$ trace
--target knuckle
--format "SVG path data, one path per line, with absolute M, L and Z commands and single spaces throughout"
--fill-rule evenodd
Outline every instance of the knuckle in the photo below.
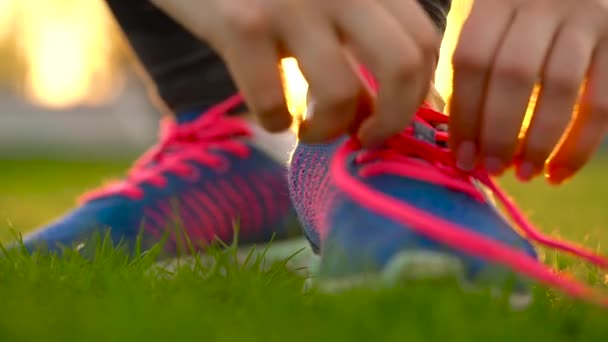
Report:
M 548 88 L 557 93 L 574 93 L 578 92 L 581 84 L 579 78 L 575 75 L 566 71 L 560 71 L 547 74 L 543 80 L 543 87 Z
M 572 114 L 573 106 L 570 106 L 569 108 L 559 112 L 555 111 L 549 112 L 545 110 L 542 110 L 535 113 L 533 122 L 527 132 L 529 139 L 535 139 L 539 145 L 543 142 L 551 142 L 555 145 L 560 137 L 566 130 L 573 116 Z
M 491 155 L 500 158 L 504 160 L 509 160 L 513 156 L 516 142 L 515 139 L 510 138 L 510 136 L 501 134 L 496 134 L 489 137 L 487 137 L 482 140 L 482 149 L 486 155 Z
M 521 6 L 529 12 L 538 13 L 540 14 L 545 13 L 551 13 L 551 11 L 555 10 L 555 5 L 554 1 L 550 0 L 539 0 L 535 1 L 529 1 L 522 4 Z
M 261 7 L 253 5 L 247 6 L 241 6 L 230 1 L 226 1 L 222 7 L 221 14 L 228 27 L 232 30 L 241 34 L 250 36 L 262 34 L 268 31 L 270 26 L 270 19 L 268 14 Z
M 497 65 L 494 71 L 495 75 L 500 79 L 505 79 L 518 84 L 528 84 L 535 81 L 537 77 L 537 70 L 525 63 L 519 63 L 515 61 Z
M 286 107 L 285 101 L 282 96 L 274 95 L 268 95 L 258 94 L 255 98 L 253 106 L 257 114 L 263 117 L 272 117 L 284 111 Z
M 488 71 L 490 68 L 490 61 L 481 54 L 475 53 L 473 49 L 470 49 L 461 45 L 455 50 L 453 55 L 452 62 L 455 68 L 466 71 L 471 72 L 475 72 L 480 73 Z
M 591 121 L 599 123 L 608 123 L 608 96 L 598 96 L 589 102 L 589 106 Z
M 581 18 L 585 17 L 588 21 L 590 18 L 597 19 L 605 21 L 606 15 L 608 15 L 608 1 L 602 0 L 596 0 L 594 1 L 576 1 L 572 6 L 576 8 L 577 12 Z
M 586 11 L 576 10 L 574 13 L 565 19 L 560 33 L 560 38 L 565 36 L 570 39 L 570 43 L 572 43 L 572 38 L 579 39 L 584 38 L 586 35 L 589 38 L 596 36 L 595 30 L 596 26 L 596 19 L 597 13 L 587 13 Z
M 426 54 L 432 54 L 436 53 L 439 49 L 441 45 L 441 36 L 434 27 L 429 29 L 423 34 L 417 38 L 417 42 L 420 49 Z
M 547 118 L 536 123 L 537 127 L 537 139 L 539 140 L 536 145 L 547 146 L 546 148 L 551 148 L 557 144 L 560 138 L 564 133 L 568 127 L 568 125 L 571 121 L 572 115 L 567 115 L 570 113 L 566 113 L 564 117 L 561 117 L 561 115 L 557 115 Z
M 349 83 L 345 83 L 338 87 L 332 87 L 323 92 L 323 95 L 317 98 L 320 106 L 334 110 L 343 108 L 350 105 L 355 103 L 357 99 L 360 94 L 360 91 L 356 84 Z M 341 112 L 335 113 L 340 115 Z
M 394 79 L 405 80 L 411 80 L 412 76 L 419 72 L 422 72 L 425 59 L 423 55 L 420 51 L 412 50 L 405 54 L 394 54 L 393 56 L 399 58 L 394 58 L 390 60 L 390 62 L 386 63 L 386 71 L 390 78 Z

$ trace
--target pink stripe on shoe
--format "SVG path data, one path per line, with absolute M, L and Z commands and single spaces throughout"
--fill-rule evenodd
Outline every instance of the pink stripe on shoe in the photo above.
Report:
M 574 297 L 592 301 L 608 308 L 608 296 L 599 294 L 597 290 L 567 277 L 553 272 L 548 267 L 522 252 L 502 243 L 492 240 L 458 225 L 442 219 L 427 212 L 397 200 L 362 183 L 350 174 L 345 167 L 348 155 L 360 149 L 360 145 L 352 138 L 338 149 L 331 165 L 331 174 L 338 187 L 354 199 L 363 207 L 392 219 L 427 237 L 452 248 L 503 265 L 540 282 L 558 289 Z M 524 223 L 521 229 L 538 237 L 539 235 L 534 228 L 521 218 L 523 217 L 511 202 L 506 202 L 509 214 L 520 224 Z M 575 247 L 568 246 L 572 252 L 600 265 L 605 265 L 605 259 L 599 256 L 593 255 L 589 257 L 586 253 Z M 489 186 L 502 202 L 507 197 L 491 182 Z M 543 236 L 552 245 L 561 249 L 563 245 Z M 488 181 L 482 177 L 481 181 Z

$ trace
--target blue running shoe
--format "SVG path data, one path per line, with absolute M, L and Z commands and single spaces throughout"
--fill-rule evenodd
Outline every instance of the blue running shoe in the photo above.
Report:
M 425 106 L 418 111 L 412 125 L 377 149 L 362 149 L 355 139 L 342 138 L 330 144 L 311 145 L 299 143 L 293 155 L 289 173 L 291 196 L 312 248 L 321 256 L 315 282 L 324 289 L 331 290 L 360 285 L 390 285 L 410 279 L 456 276 L 467 284 L 486 285 L 501 291 L 508 287 L 513 306 L 524 306 L 530 301 L 529 280 L 535 280 L 558 288 L 574 296 L 585 297 L 591 292 L 588 288 L 553 272 L 540 262 L 532 244 L 511 227 L 514 222 L 527 237 L 543 244 L 576 254 L 604 267 L 608 265 L 605 259 L 590 252 L 547 237 L 535 230 L 482 168 L 468 174 L 458 170 L 447 146 L 447 116 Z M 510 216 L 510 223 L 488 198 L 488 193 L 495 194 Z
M 285 165 L 273 159 L 257 145 L 254 125 L 241 117 L 226 114 L 243 101 L 236 95 L 187 122 L 177 122 L 172 118 L 166 118 L 161 124 L 160 143 L 142 156 L 134 165 L 125 179 L 108 185 L 85 195 L 79 207 L 65 216 L 25 237 L 24 244 L 29 251 L 40 248 L 56 251 L 64 247 L 75 247 L 90 240 L 95 235 L 105 236 L 107 232 L 115 244 L 120 243 L 132 249 L 140 233 L 143 247 L 147 248 L 167 237 L 166 248 L 168 256 L 189 251 L 187 236 L 198 251 L 216 239 L 231 243 L 237 226 L 239 242 L 244 244 L 270 241 L 273 235 L 284 236 L 296 220 L 289 197 Z

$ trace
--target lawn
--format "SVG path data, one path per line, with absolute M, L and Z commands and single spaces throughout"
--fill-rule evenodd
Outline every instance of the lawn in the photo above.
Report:
M 210 252 L 218 267 L 184 265 L 169 271 L 158 270 L 154 263 L 154 252 L 131 261 L 110 248 L 100 248 L 94 261 L 86 261 L 74 253 L 62 258 L 10 254 L 10 258 L 0 258 L 0 341 L 205 341 L 224 340 L 247 341 L 309 341 L 324 340 L 345 341 L 525 341 L 537 339 L 556 341 L 599 341 L 608 339 L 608 312 L 590 305 L 567 300 L 541 287 L 536 288 L 536 302 L 525 312 L 512 312 L 504 301 L 493 299 L 485 293 L 464 293 L 450 281 L 417 283 L 384 290 L 361 289 L 334 295 L 302 292 L 303 276 L 288 271 L 282 262 L 264 262 L 258 253 L 245 265 L 234 262 L 234 249 Z M 73 205 L 75 196 L 104 179 L 119 175 L 126 163 L 88 163 L 45 161 L 0 161 L 0 241 L 10 239 L 11 230 L 24 231 L 41 224 Z M 608 189 L 604 181 L 608 164 L 608 158 L 603 158 L 589 166 L 576 180 L 559 189 L 550 188 L 541 181 L 524 186 L 507 177 L 503 183 L 532 219 L 544 230 L 607 252 L 608 232 L 608 212 L 605 208 Z M 544 260 L 550 264 L 571 268 L 578 276 L 600 285 L 605 273 L 548 252 Z

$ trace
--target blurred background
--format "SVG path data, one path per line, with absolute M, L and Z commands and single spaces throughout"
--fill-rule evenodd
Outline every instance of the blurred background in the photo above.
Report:
M 130 161 L 155 141 L 159 113 L 149 100 L 145 86 L 133 68 L 135 61 L 103 0 L 0 0 L 0 240 L 6 239 L 12 229 L 20 231 L 39 225 L 72 205 L 74 197 L 85 188 L 94 186 L 105 178 L 118 177 Z M 460 24 L 466 15 L 470 0 L 457 2 L 451 16 L 451 24 L 447 34 L 439 73 L 438 86 L 444 95 L 449 95 L 450 83 L 449 59 Z M 301 109 L 307 84 L 298 73 L 296 61 L 288 60 L 283 63 L 287 71 L 292 110 Z
M 0 156 L 14 158 L 37 156 L 60 158 L 108 158 L 125 157 L 144 147 L 152 141 L 158 115 L 147 99 L 144 87 L 132 71 L 132 59 L 102 0 L 0 0 Z
M 131 160 L 155 141 L 157 122 L 160 115 L 148 99 L 146 88 L 134 71 L 134 61 L 103 0 L 0 0 L 0 241 L 10 238 L 14 231 L 26 231 L 49 220 L 72 206 L 76 197 L 84 190 L 95 186 L 105 179 L 119 177 L 128 166 Z M 450 59 L 461 25 L 469 10 L 472 0 L 455 0 L 444 41 L 438 73 L 437 86 L 444 97 L 450 97 L 451 73 Z M 296 63 L 292 60 L 284 63 L 287 72 L 292 110 L 301 110 L 306 84 L 297 71 Z M 603 209 L 596 213 L 604 220 Z M 563 213 L 567 213 L 569 207 L 564 207 Z
M 58 158 L 108 158 L 125 157 L 143 148 L 153 142 L 158 114 L 148 100 L 144 86 L 133 70 L 133 59 L 103 0 L 0 0 L 0 157 L 52 156 Z M 454 43 L 459 24 L 465 16 L 469 1 L 458 1 L 452 14 L 451 27 L 447 36 L 437 85 L 445 96 L 450 90 L 449 53 Z

